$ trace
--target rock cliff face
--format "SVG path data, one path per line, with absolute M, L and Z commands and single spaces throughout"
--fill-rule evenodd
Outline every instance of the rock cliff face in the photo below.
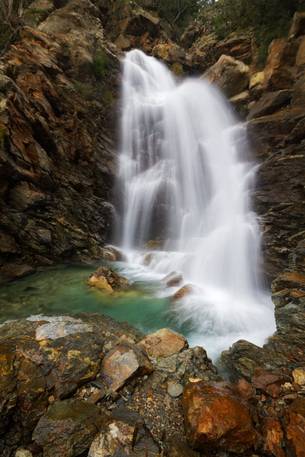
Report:
M 104 37 L 99 8 L 88 0 L 73 0 L 61 9 L 56 9 L 49 1 L 47 18 L 33 27 L 23 26 L 15 43 L 9 47 L 1 62 L 0 75 L 0 195 L 0 276 L 8 279 L 26 274 L 36 265 L 45 265 L 70 259 L 75 260 L 98 257 L 101 246 L 109 234 L 113 211 L 110 203 L 114 177 L 115 160 L 116 118 L 115 114 L 118 89 L 119 61 Z

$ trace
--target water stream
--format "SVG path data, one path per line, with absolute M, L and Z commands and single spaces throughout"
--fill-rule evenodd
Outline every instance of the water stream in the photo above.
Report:
M 257 218 L 251 207 L 250 196 L 254 183 L 257 166 L 251 159 L 245 126 L 237 121 L 223 95 L 206 81 L 198 79 L 188 79 L 180 83 L 162 63 L 138 50 L 134 50 L 125 55 L 122 96 L 122 136 L 118 182 L 122 198 L 121 218 L 118 223 L 120 245 L 129 258 L 124 272 L 133 278 L 149 280 L 159 279 L 172 272 L 182 275 L 184 284 L 191 284 L 191 291 L 184 298 L 170 305 L 169 311 L 180 325 L 187 325 L 192 328 L 191 342 L 203 345 L 211 355 L 216 355 L 235 341 L 242 338 L 260 345 L 275 329 L 273 307 L 270 298 L 263 288 L 259 272 L 260 254 L 260 232 Z M 158 240 L 160 247 L 149 254 L 150 250 L 145 247 L 150 240 Z M 172 295 L 180 286 L 163 289 L 159 294 Z

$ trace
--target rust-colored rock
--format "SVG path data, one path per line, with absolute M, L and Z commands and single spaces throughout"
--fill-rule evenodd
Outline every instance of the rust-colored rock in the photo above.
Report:
M 187 284 L 180 288 L 171 298 L 172 301 L 176 301 L 180 300 L 189 295 L 193 292 L 193 286 L 189 284 Z
M 209 450 L 242 453 L 254 447 L 257 439 L 257 434 L 254 429 L 249 408 L 241 399 L 235 396 L 230 389 L 222 384 L 208 384 L 203 382 L 189 383 L 185 389 L 183 397 L 183 404 L 185 419 L 185 425 L 187 437 L 190 445 L 196 449 L 205 451 Z
M 121 291 L 126 289 L 129 287 L 129 283 L 127 279 L 121 276 L 113 270 L 109 268 L 105 267 L 101 267 L 89 277 L 88 282 L 89 286 L 94 287 L 106 293 L 111 294 L 115 291 Z
M 264 451 L 269 455 L 277 457 L 284 457 L 286 456 L 285 452 L 283 448 L 284 440 L 284 433 L 281 424 L 279 420 L 274 418 L 266 418 L 263 422 L 262 426 L 264 434 Z
M 141 347 L 144 348 L 148 355 L 153 358 L 166 357 L 176 354 L 180 352 L 188 346 L 187 340 L 181 335 L 169 329 L 165 328 L 152 334 L 148 335 L 137 344 Z
M 305 398 L 302 397 L 295 400 L 289 407 L 287 413 L 287 419 L 286 434 L 289 446 L 291 450 L 296 457 L 305 457 L 305 449 L 304 445 L 305 441 Z

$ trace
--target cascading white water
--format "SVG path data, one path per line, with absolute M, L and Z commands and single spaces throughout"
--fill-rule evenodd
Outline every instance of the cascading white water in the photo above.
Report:
M 200 342 L 214 355 L 238 339 L 244 338 L 259 344 L 274 331 L 273 307 L 270 300 L 262 291 L 258 270 L 260 243 L 260 234 L 256 216 L 251 209 L 249 194 L 255 175 L 256 167 L 250 160 L 245 126 L 237 122 L 228 104 L 219 91 L 203 80 L 191 78 L 179 84 L 168 69 L 155 59 L 138 50 L 127 53 L 124 63 L 123 86 L 122 142 L 121 147 L 119 177 L 123 200 L 121 245 L 129 255 L 130 262 L 139 267 L 144 264 L 145 242 L 159 236 L 164 241 L 162 250 L 156 251 L 144 273 L 162 276 L 176 270 L 183 275 L 184 281 L 193 285 L 192 293 L 171 307 L 179 324 L 187 323 L 193 330 L 193 342 Z

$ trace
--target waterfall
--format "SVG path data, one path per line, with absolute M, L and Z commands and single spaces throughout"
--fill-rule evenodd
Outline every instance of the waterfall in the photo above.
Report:
M 191 293 L 170 307 L 179 325 L 191 325 L 194 342 L 201 342 L 214 355 L 241 337 L 260 344 L 274 331 L 273 309 L 270 298 L 263 291 L 259 272 L 260 252 L 260 233 L 256 215 L 251 208 L 250 193 L 254 183 L 257 166 L 251 159 L 247 142 L 246 126 L 237 121 L 223 95 L 214 87 L 202 79 L 189 79 L 178 83 L 174 76 L 162 63 L 138 50 L 133 50 L 126 55 L 124 62 L 122 97 L 122 127 L 119 172 L 119 185 L 122 197 L 122 209 L 120 245 L 128 254 L 130 264 L 142 266 L 145 271 L 161 277 L 173 271 L 182 275 L 185 284 L 192 284 Z M 163 245 L 152 254 L 149 265 L 145 267 L 146 242 L 153 239 L 160 239 Z

